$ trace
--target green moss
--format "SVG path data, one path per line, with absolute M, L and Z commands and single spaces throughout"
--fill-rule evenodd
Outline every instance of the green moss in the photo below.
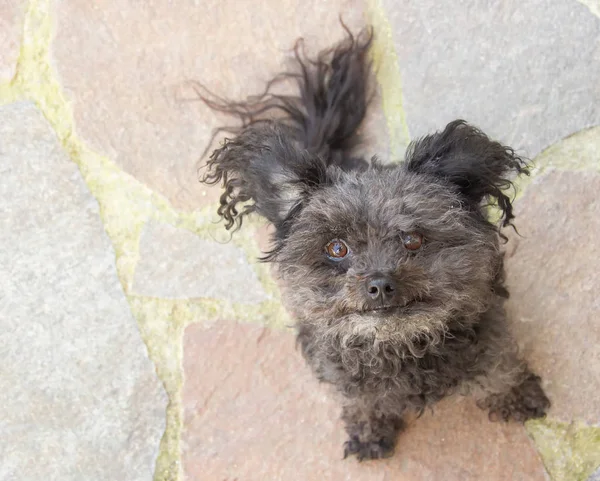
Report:
M 14 102 L 20 99 L 21 97 L 19 93 L 15 87 L 10 83 L 0 84 L 0 105 L 2 105 Z
M 410 141 L 409 131 L 403 106 L 403 99 L 401 74 L 393 39 L 392 29 L 382 4 L 380 0 L 367 0 L 367 22 L 374 27 L 375 34 L 371 52 L 371 57 L 381 91 L 382 103 L 388 129 L 390 145 L 390 156 L 393 161 L 402 161 L 405 151 Z
M 183 383 L 182 364 L 182 338 L 184 326 L 193 320 L 193 314 L 184 302 L 180 302 L 157 299 L 143 299 L 129 297 L 132 310 L 140 326 L 140 331 L 148 349 L 150 355 L 156 366 L 157 373 L 164 385 L 165 389 L 169 394 L 169 404 L 167 408 L 167 426 L 161 442 L 154 479 L 162 481 L 174 481 L 181 479 L 180 456 L 180 439 L 183 417 L 181 399 L 181 388 Z
M 554 420 L 529 421 L 526 426 L 527 431 L 534 441 L 542 458 L 544 464 L 553 481 L 586 481 L 591 474 L 600 466 L 600 428 L 588 426 L 582 423 L 563 424 Z

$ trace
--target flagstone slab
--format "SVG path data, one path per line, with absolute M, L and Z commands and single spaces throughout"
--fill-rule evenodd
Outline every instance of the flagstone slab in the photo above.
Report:
M 485 2 L 474 0 L 423 0 L 418 2 L 382 0 L 390 21 L 402 77 L 402 89 L 407 120 L 411 137 L 418 137 L 439 129 L 455 118 L 462 118 L 480 127 L 486 132 L 531 157 L 561 139 L 584 128 L 600 124 L 600 43 L 600 19 L 581 3 L 574 0 L 510 0 L 498 2 Z
M 7 82 L 11 80 L 16 72 L 16 68 L 19 55 L 20 48 L 23 30 L 23 24 L 28 2 L 23 0 L 5 0 L 0 3 L 0 44 L 2 47 L 0 50 L 0 83 Z
M 91 147 L 115 160 L 122 168 L 153 189 L 164 195 L 178 208 L 192 210 L 217 201 L 221 189 L 199 185 L 197 178 L 200 156 L 207 145 L 214 127 L 231 124 L 231 119 L 214 113 L 199 101 L 187 81 L 199 81 L 217 95 L 237 100 L 261 93 L 272 76 L 286 69 L 295 40 L 304 36 L 308 52 L 313 54 L 341 39 L 344 34 L 338 15 L 343 14 L 344 22 L 356 32 L 364 23 L 364 2 L 360 0 L 337 0 L 329 2 L 294 0 L 256 2 L 232 0 L 153 2 L 123 2 L 73 0 L 66 2 L 54 2 L 56 29 L 52 49 L 53 62 L 73 108 L 78 133 Z M 384 117 L 370 116 L 370 138 L 380 146 L 368 155 L 387 151 L 387 142 Z
M 0 480 L 97 480 L 152 481 L 160 440 L 164 432 L 167 398 L 133 318 L 116 272 L 114 250 L 101 222 L 98 204 L 87 189 L 77 166 L 66 155 L 46 121 L 31 103 L 23 102 L 0 107 L 0 292 L 0 456 Z
M 171 299 L 200 298 L 222 299 L 231 302 L 247 304 L 257 304 L 268 298 L 246 256 L 242 250 L 231 243 L 222 243 L 201 239 L 192 232 L 164 223 L 151 221 L 145 226 L 140 239 L 140 259 L 136 267 L 132 289 L 133 294 Z
M 576 172 L 553 170 L 534 181 L 516 203 L 515 211 L 518 230 L 522 237 L 512 234 L 506 262 L 511 297 L 508 304 L 508 312 L 515 335 L 524 354 L 532 366 L 542 377 L 552 403 L 551 416 L 567 423 L 574 419 L 600 426 L 600 412 L 598 393 L 600 389 L 600 324 L 597 317 L 600 310 L 600 299 L 597 294 L 600 284 L 600 242 L 596 241 L 600 228 L 600 202 L 597 197 L 600 186 L 600 174 L 592 171 Z
M 359 463 L 353 459 L 342 460 L 345 433 L 338 419 L 340 409 L 328 389 L 314 379 L 297 351 L 293 334 L 256 325 L 243 324 L 222 320 L 208 328 L 200 324 L 189 325 L 184 334 L 184 384 L 182 393 L 184 416 L 182 460 L 185 480 L 285 480 L 296 481 L 324 479 L 373 481 L 387 479 L 402 481 L 427 480 L 548 480 L 547 476 L 534 446 L 521 425 L 490 423 L 486 414 L 475 407 L 473 400 L 466 398 L 449 399 L 411 424 L 401 436 L 394 456 L 386 460 Z

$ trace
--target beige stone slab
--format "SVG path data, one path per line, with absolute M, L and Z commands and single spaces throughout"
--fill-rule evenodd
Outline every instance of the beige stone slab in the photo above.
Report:
M 600 243 L 597 236 L 600 231 L 600 174 L 593 172 L 563 172 L 554 170 L 536 179 L 527 189 L 524 195 L 516 204 L 516 223 L 522 237 L 512 236 L 508 246 L 507 271 L 511 297 L 507 306 L 512 327 L 525 355 L 535 369 L 544 379 L 544 384 L 553 404 L 550 415 L 566 422 L 577 419 L 600 425 L 600 408 L 598 394 L 600 390 L 600 296 Z
M 55 1 L 56 33 L 52 48 L 53 60 L 64 88 L 72 102 L 78 132 L 92 147 L 109 156 L 128 172 L 166 197 L 178 208 L 194 209 L 217 199 L 219 189 L 208 189 L 198 184 L 196 172 L 199 158 L 208 141 L 213 128 L 231 121 L 216 115 L 199 102 L 184 101 L 194 97 L 193 90 L 184 86 L 187 80 L 200 81 L 217 94 L 235 99 L 262 92 L 266 81 L 286 67 L 286 60 L 296 38 L 304 36 L 310 53 L 342 39 L 343 31 L 338 18 L 341 12 L 345 22 L 355 29 L 364 23 L 362 0 L 336 0 L 331 2 L 290 0 L 276 1 L 227 0 L 155 2 L 121 2 L 73 0 L 66 2 Z M 372 153 L 385 151 L 387 143 L 383 118 L 374 118 L 375 132 L 368 136 L 381 144 Z
M 294 347 L 294 337 L 291 332 L 274 331 L 258 326 L 222 321 L 209 328 L 198 325 L 189 325 L 184 334 L 184 364 L 185 382 L 183 390 L 184 425 L 183 442 L 183 466 L 186 480 L 302 481 L 307 480 L 376 480 L 391 479 L 399 481 L 432 480 L 463 481 L 548 480 L 538 455 L 521 425 L 489 423 L 486 413 L 477 409 L 471 399 L 451 399 L 439 405 L 434 414 L 426 413 L 402 434 L 394 458 L 360 464 L 354 459 L 342 460 L 342 446 L 346 436 L 338 419 L 339 409 L 323 385 L 317 383 Z
M 28 2 L 24 0 L 1 0 L 0 5 L 0 83 L 7 82 L 11 80 L 15 74 L 17 64 L 23 31 L 23 24 Z

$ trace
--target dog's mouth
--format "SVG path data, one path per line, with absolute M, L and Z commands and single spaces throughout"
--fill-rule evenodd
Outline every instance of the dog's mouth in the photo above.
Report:
M 375 313 L 384 315 L 398 311 L 407 307 L 411 305 L 415 301 L 408 301 L 402 304 L 386 305 L 381 306 L 369 308 L 362 310 L 362 313 Z

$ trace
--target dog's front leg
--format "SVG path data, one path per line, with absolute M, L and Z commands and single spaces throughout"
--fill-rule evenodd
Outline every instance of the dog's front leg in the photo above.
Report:
M 488 410 L 490 419 L 494 421 L 506 421 L 513 420 L 519 422 L 523 422 L 529 419 L 541 418 L 545 416 L 547 410 L 551 405 L 541 385 L 540 377 L 530 371 L 524 363 L 514 359 L 490 372 L 482 385 L 483 391 L 479 396 L 477 404 L 480 408 Z
M 512 348 L 508 336 L 503 342 L 487 341 L 488 347 L 486 354 L 480 357 L 478 369 L 486 373 L 482 376 L 479 376 L 476 382 L 475 396 L 479 407 L 488 411 L 490 419 L 494 421 L 498 420 L 523 422 L 529 419 L 544 417 L 551 404 L 542 387 L 540 378 L 528 368 L 527 364 L 518 357 L 517 350 Z
M 344 446 L 344 458 L 350 455 L 356 455 L 359 460 L 384 458 L 392 455 L 398 434 L 403 429 L 403 422 L 401 416 L 398 412 L 386 412 L 380 404 L 366 398 L 357 397 L 347 400 L 343 408 L 342 417 L 349 437 Z
M 468 371 L 481 373 L 470 382 L 475 389 L 473 391 L 479 407 L 488 411 L 491 420 L 496 420 L 524 422 L 529 419 L 544 417 L 551 404 L 542 387 L 540 377 L 531 371 L 527 365 L 520 357 L 518 348 L 507 327 L 504 310 L 500 309 L 493 309 L 483 316 L 478 326 L 478 341 L 475 346 L 477 350 L 468 356 L 475 354 L 475 363 Z

